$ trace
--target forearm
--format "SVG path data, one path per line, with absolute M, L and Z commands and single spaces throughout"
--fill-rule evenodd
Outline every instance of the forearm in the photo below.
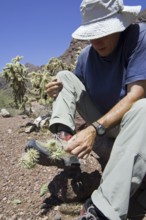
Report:
M 128 85 L 127 91 L 127 95 L 112 108 L 109 112 L 99 119 L 98 118 L 98 122 L 106 128 L 108 129 L 119 123 L 124 115 L 132 106 L 136 101 L 146 96 L 146 81 L 139 81 Z M 91 151 L 93 147 L 93 145 L 97 132 L 94 126 L 91 125 L 81 131 L 71 138 L 65 150 L 70 153 L 79 157 L 80 158 L 85 158 Z
M 120 101 L 107 113 L 98 120 L 99 123 L 103 125 L 104 125 L 105 128 L 108 129 L 113 127 L 119 123 L 126 112 L 131 108 L 134 103 L 135 102 L 130 101 L 127 96 L 125 97 Z
M 106 114 L 98 120 L 99 123 L 103 125 L 104 125 L 104 127 L 108 129 L 118 124 L 122 119 L 124 115 L 132 106 L 136 101 L 140 99 L 145 97 L 146 86 L 146 82 L 144 81 L 139 81 L 132 84 L 128 85 L 128 92 L 126 96 L 121 100 Z

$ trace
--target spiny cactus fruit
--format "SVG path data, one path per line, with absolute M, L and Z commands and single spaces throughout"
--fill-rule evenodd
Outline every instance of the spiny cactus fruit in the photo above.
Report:
M 25 153 L 23 155 L 21 159 L 21 162 L 23 166 L 29 169 L 31 169 L 35 167 L 38 161 L 39 157 L 39 153 L 38 151 L 34 149 L 31 149 L 29 150 Z

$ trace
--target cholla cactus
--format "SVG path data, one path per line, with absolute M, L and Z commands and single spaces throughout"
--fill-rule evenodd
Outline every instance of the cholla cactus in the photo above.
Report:
M 46 68 L 49 72 L 51 76 L 53 76 L 57 74 L 57 72 L 58 72 L 67 68 L 66 64 L 61 61 L 60 59 L 56 58 L 51 58 L 48 63 L 47 65 L 46 63 Z
M 31 149 L 29 150 L 25 153 L 23 155 L 21 159 L 21 162 L 23 166 L 29 169 L 31 169 L 35 167 L 39 159 L 39 153 L 38 151 L 34 149 Z
M 21 56 L 16 56 L 16 57 L 12 59 L 11 63 L 6 64 L 6 66 L 3 70 L 2 74 L 6 81 L 10 83 L 10 86 L 12 89 L 14 100 L 14 102 L 17 108 L 20 108 L 25 111 L 25 109 L 26 105 L 30 103 L 30 96 L 41 104 L 45 105 L 52 104 L 53 100 L 52 98 L 47 96 L 46 89 L 46 84 L 52 81 L 52 77 L 56 75 L 59 71 L 66 70 L 73 71 L 75 67 L 72 63 L 68 65 L 61 60 L 62 59 L 55 58 L 51 58 L 48 63 L 44 66 L 39 71 L 30 73 L 28 74 L 27 70 L 24 65 L 23 66 L 20 62 L 23 57 Z M 78 49 L 75 56 L 74 55 L 74 60 L 76 60 L 81 48 L 78 48 Z M 30 80 L 32 86 L 31 90 L 27 85 L 28 80 Z
M 30 89 L 29 91 L 30 95 L 34 97 L 39 103 L 44 105 L 52 103 L 50 99 L 48 99 L 45 86 L 46 86 L 46 85 L 50 80 L 51 82 L 52 77 L 50 76 L 48 71 L 44 68 L 43 68 L 41 72 L 40 70 L 37 72 L 33 72 L 29 74 L 32 87 L 31 91 Z
M 16 105 L 16 107 L 20 107 L 18 106 L 23 102 L 23 98 L 26 93 L 26 84 L 27 80 L 26 76 L 27 74 L 27 70 L 24 65 L 21 64 L 20 61 L 22 58 L 22 56 L 16 56 L 16 58 L 13 58 L 11 63 L 6 64 L 6 66 L 7 67 L 3 68 L 2 76 L 6 79 L 6 81 L 10 83 L 10 88 L 11 86 L 14 98 L 14 101 Z
M 51 58 L 48 63 L 47 65 L 46 63 L 46 68 L 49 72 L 51 76 L 55 76 L 59 71 L 65 70 L 74 71 L 72 70 L 76 67 L 75 66 L 71 64 L 69 65 L 68 65 L 61 60 L 57 58 Z
M 75 67 L 71 64 L 72 65 L 68 65 L 62 62 L 63 61 L 57 58 L 51 58 L 47 64 L 40 70 L 36 72 L 33 72 L 29 74 L 32 87 L 33 88 L 29 91 L 31 95 L 35 97 L 35 98 L 39 103 L 44 105 L 48 104 L 52 104 L 53 101 L 52 98 L 48 97 L 47 93 L 46 92 L 46 86 L 51 80 L 52 82 L 52 77 L 56 75 L 59 71 L 64 70 L 68 70 L 72 71 L 74 68 Z

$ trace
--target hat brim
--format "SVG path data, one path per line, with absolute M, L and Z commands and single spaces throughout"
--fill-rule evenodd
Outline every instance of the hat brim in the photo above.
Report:
M 124 6 L 124 7 L 123 11 L 112 16 L 107 19 L 102 20 L 92 23 L 84 25 L 81 25 L 74 33 L 73 31 L 72 37 L 79 40 L 91 40 L 100 38 L 117 32 L 121 32 L 125 30 L 129 25 L 133 23 L 136 19 L 141 10 L 141 6 Z

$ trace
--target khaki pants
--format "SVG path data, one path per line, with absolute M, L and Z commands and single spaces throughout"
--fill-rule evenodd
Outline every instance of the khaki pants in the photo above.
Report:
M 90 124 L 99 118 L 101 115 L 99 111 L 90 98 L 87 92 L 86 91 L 85 87 L 79 79 L 72 73 L 68 71 L 62 71 L 58 73 L 57 77 L 63 84 L 63 88 L 61 92 L 59 94 L 56 100 L 54 100 L 52 114 L 50 122 L 50 129 L 53 133 L 57 132 L 57 127 L 55 126 L 59 123 L 64 124 L 71 128 L 71 130 L 75 132 L 76 129 L 75 124 L 75 119 L 74 121 L 76 109 L 77 110 L 87 123 Z M 116 137 L 119 132 L 119 125 L 115 128 L 111 129 L 110 133 L 109 131 L 109 136 L 112 137 Z
M 137 190 L 141 183 L 146 173 L 146 99 L 141 99 L 135 103 L 131 109 L 125 114 L 122 120 L 120 125 L 120 129 L 117 133 L 113 132 L 112 136 L 116 137 L 110 157 L 108 162 L 104 170 L 100 186 L 93 192 L 92 196 L 92 200 L 101 212 L 110 220 L 122 220 L 126 219 L 128 210 L 130 196 Z M 64 86 L 62 90 L 55 101 L 54 100 L 52 117 L 50 123 L 50 129 L 52 132 L 56 132 L 56 124 L 60 123 L 64 124 L 68 126 L 75 132 L 75 126 L 74 119 L 76 108 L 81 115 L 89 124 L 98 119 L 101 115 L 98 110 L 94 105 L 88 95 L 84 86 L 76 76 L 68 71 L 61 71 L 57 76 L 63 83 Z

